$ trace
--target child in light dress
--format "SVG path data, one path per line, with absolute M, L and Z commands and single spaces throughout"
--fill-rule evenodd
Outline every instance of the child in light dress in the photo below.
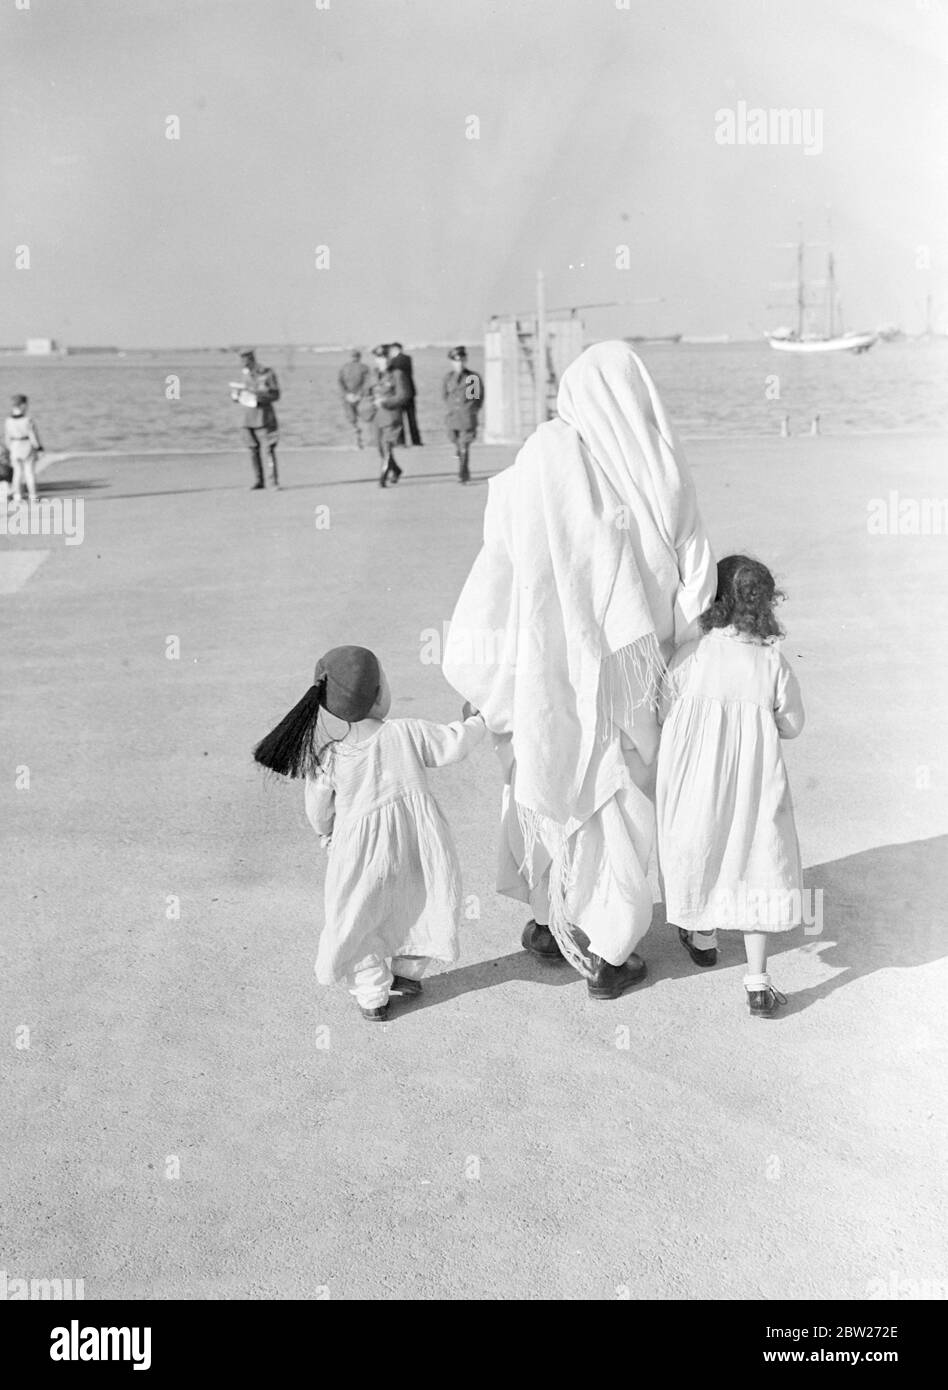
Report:
M 37 501 L 35 474 L 35 463 L 43 451 L 34 422 L 27 413 L 28 399 L 25 395 L 14 395 L 11 402 L 11 411 L 4 424 L 4 443 L 9 455 L 12 471 L 11 493 L 13 503 L 17 504 L 23 501 L 22 490 L 25 481 L 29 502 Z
M 772 984 L 766 967 L 770 939 L 799 925 L 802 913 L 802 870 L 791 796 L 779 740 L 797 737 L 804 725 L 804 710 L 796 677 L 776 642 L 782 634 L 772 609 L 781 597 L 770 571 L 758 561 L 737 554 L 719 562 L 716 600 L 699 620 L 704 636 L 681 647 L 669 665 L 669 690 L 662 712 L 664 722 L 657 771 L 658 849 L 669 923 L 677 926 L 682 944 L 698 966 L 715 965 L 718 928 L 742 930 L 749 969 L 744 981 L 750 1013 L 768 1018 L 787 1000 Z
M 317 951 L 316 974 L 320 984 L 346 983 L 367 1021 L 385 1022 L 391 993 L 408 996 L 421 993 L 421 979 L 431 960 L 456 961 L 462 902 L 459 864 L 451 833 L 427 782 L 427 770 L 462 760 L 485 735 L 484 719 L 466 705 L 462 721 L 445 725 L 417 719 L 387 719 L 391 700 L 387 679 L 375 655 L 363 647 L 334 648 L 317 663 L 314 682 L 307 694 L 254 750 L 256 762 L 284 776 L 305 778 L 305 810 L 329 854 L 325 886 L 325 924 Z

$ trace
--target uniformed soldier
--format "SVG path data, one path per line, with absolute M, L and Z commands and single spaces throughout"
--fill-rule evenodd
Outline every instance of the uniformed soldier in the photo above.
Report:
M 377 444 L 382 463 L 379 485 L 384 488 L 390 483 L 397 483 L 402 475 L 402 470 L 395 459 L 393 451 L 394 445 L 404 443 L 403 411 L 410 397 L 407 381 L 402 371 L 390 366 L 388 345 L 380 345 L 372 350 L 376 369 L 376 377 L 372 389 L 375 406 L 374 424 Z
M 352 349 L 349 362 L 342 367 L 338 376 L 338 385 L 347 417 L 354 428 L 358 448 L 362 450 L 363 444 L 361 426 L 363 420 L 358 411 L 370 377 L 370 369 L 361 359 L 361 351 Z
M 446 427 L 449 438 L 454 445 L 459 464 L 459 482 L 465 484 L 469 482 L 469 448 L 476 435 L 478 416 L 483 404 L 483 383 L 481 377 L 474 371 L 468 368 L 466 348 L 458 345 L 447 354 L 453 365 L 444 378 L 442 392 L 446 408 Z
M 261 442 L 266 447 L 269 458 L 270 479 L 274 488 L 279 488 L 276 451 L 278 440 L 278 423 L 273 405 L 281 396 L 276 374 L 271 368 L 262 366 L 257 362 L 254 349 L 241 350 L 242 378 L 241 389 L 251 393 L 255 399 L 255 405 L 244 405 L 242 425 L 245 439 L 250 450 L 255 479 L 252 490 L 265 488 L 261 454 Z M 240 391 L 232 389 L 231 398 L 240 403 Z

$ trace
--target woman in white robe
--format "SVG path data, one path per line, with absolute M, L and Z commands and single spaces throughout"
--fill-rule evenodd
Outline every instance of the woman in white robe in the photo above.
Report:
M 444 662 L 445 677 L 483 713 L 506 770 L 498 890 L 532 905 L 534 917 L 524 933 L 524 945 L 545 957 L 561 954 L 586 977 L 592 997 L 613 999 L 645 976 L 645 966 L 633 950 L 649 927 L 653 902 L 646 872 L 655 837 L 654 768 L 660 733 L 656 715 L 667 662 L 676 647 L 696 634 L 696 619 L 715 597 L 715 565 L 697 508 L 692 478 L 654 385 L 639 357 L 622 342 L 604 342 L 587 349 L 562 375 L 555 419 L 538 427 L 509 468 L 490 480 L 483 543 L 456 606 Z

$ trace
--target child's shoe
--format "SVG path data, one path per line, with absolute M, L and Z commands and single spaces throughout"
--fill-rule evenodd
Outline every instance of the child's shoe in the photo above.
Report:
M 717 962 L 717 948 L 701 949 L 693 944 L 691 933 L 678 927 L 679 940 L 688 952 L 695 964 L 705 968 L 714 966 Z
M 378 1023 L 385 1023 L 388 1019 L 388 1001 L 384 1004 L 374 1008 L 368 1008 L 360 1006 L 360 1011 L 364 1019 L 369 1022 Z
M 390 988 L 391 994 L 397 994 L 407 997 L 418 997 L 422 992 L 422 981 L 394 975 Z
M 746 990 L 749 1010 L 751 1015 L 761 1017 L 771 1017 L 783 1006 L 787 1004 L 787 997 L 768 983 L 764 987 L 757 989 L 750 989 Z

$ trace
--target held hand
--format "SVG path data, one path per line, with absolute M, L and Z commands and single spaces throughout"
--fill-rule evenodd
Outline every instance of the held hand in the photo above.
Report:
M 321 848 L 327 850 L 332 846 L 332 835 L 321 835 L 319 841 Z

